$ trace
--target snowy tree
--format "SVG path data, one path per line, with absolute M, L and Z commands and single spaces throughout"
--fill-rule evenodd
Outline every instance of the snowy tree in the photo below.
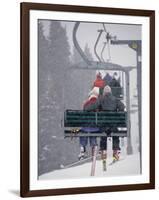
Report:
M 46 148 L 47 141 L 47 137 L 46 137 L 48 129 L 47 116 L 48 112 L 46 111 L 48 110 L 47 107 L 49 99 L 48 96 L 48 91 L 49 93 L 47 81 L 49 72 L 48 69 L 48 63 L 47 65 L 48 55 L 47 51 L 48 47 L 48 42 L 43 33 L 43 21 L 39 21 L 38 26 L 38 70 L 38 83 L 39 87 L 38 88 L 39 100 L 38 105 L 39 103 L 38 116 L 38 128 L 39 132 L 38 143 L 39 160 L 39 169 L 40 171 L 41 162 L 43 162 L 46 158 L 46 151 L 43 149 Z
M 84 61 L 83 60 L 83 59 L 75 47 L 74 45 L 73 48 L 73 53 L 71 57 L 71 61 L 73 65 L 78 64 Z
M 70 59 L 69 61 L 70 49 L 66 34 L 66 29 L 62 27 L 59 21 L 50 21 L 49 37 L 45 39 L 44 32 L 43 22 L 39 23 L 39 80 L 39 92 L 38 90 L 39 98 L 39 124 L 38 128 L 39 134 L 39 164 L 38 162 L 39 170 L 39 175 L 46 172 L 51 171 L 59 168 L 61 163 L 67 163 L 73 161 L 73 159 L 76 159 L 78 146 L 76 145 L 70 145 L 70 141 L 62 139 L 63 135 L 63 128 L 61 125 L 61 121 L 63 120 L 64 112 L 63 103 L 64 105 L 64 96 L 65 74 L 66 70 L 70 67 Z
M 43 21 L 39 21 L 38 24 L 38 60 L 39 80 L 40 80 L 39 83 L 40 92 L 44 92 L 46 89 L 46 81 L 48 77 L 49 72 L 48 70 L 48 66 L 47 62 L 48 58 L 48 41 L 45 37 L 43 33 L 44 29 L 43 25 Z
M 88 44 L 86 43 L 84 50 L 84 52 L 87 57 L 90 61 L 93 61 L 93 57 L 90 51 Z

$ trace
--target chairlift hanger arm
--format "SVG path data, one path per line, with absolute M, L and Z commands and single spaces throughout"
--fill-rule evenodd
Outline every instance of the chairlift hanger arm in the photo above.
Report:
M 101 58 L 104 63 L 105 61 L 103 55 L 103 53 L 105 49 L 107 43 L 106 42 L 102 43 L 104 44 L 101 52 Z
M 80 23 L 81 22 L 76 22 L 74 26 L 73 33 L 73 39 L 74 45 L 77 50 L 85 62 L 86 65 L 85 68 L 81 68 L 83 69 L 93 69 L 97 70 L 95 69 L 112 70 L 116 70 L 126 72 L 126 71 L 130 71 L 136 68 L 137 67 L 129 66 L 125 66 L 125 67 L 109 62 L 110 63 L 106 62 L 98 62 L 89 60 L 81 48 L 77 39 L 77 31 L 79 27 Z M 96 47 L 98 43 L 100 38 L 103 31 L 102 29 L 101 33 L 98 33 L 101 35 L 98 35 L 98 41 L 96 41 Z M 111 39 L 111 43 L 115 44 L 116 41 L 112 41 Z M 81 67 L 80 66 L 76 66 L 76 68 L 80 69 Z M 140 39 L 139 42 L 141 42 Z M 100 58 L 99 59 L 100 61 Z
M 112 60 L 111 59 L 110 44 L 109 40 L 108 42 L 108 61 Z
M 108 57 L 107 61 L 110 61 L 111 59 L 110 46 L 110 42 L 112 38 L 112 37 L 109 32 L 108 32 L 104 23 L 103 22 L 103 27 L 106 34 L 106 38 L 108 50 Z
M 73 33 L 73 42 L 76 49 L 86 63 L 87 65 L 91 65 L 91 61 L 89 60 L 80 46 L 78 41 L 77 38 L 76 34 L 77 36 L 77 31 L 80 24 L 80 22 L 76 22 L 74 26 Z
M 96 41 L 94 48 L 94 52 L 96 56 L 99 61 L 100 62 L 101 62 L 101 58 L 99 56 L 97 52 L 97 45 L 103 32 L 103 29 L 99 29 L 101 30 L 98 30 L 99 34 Z

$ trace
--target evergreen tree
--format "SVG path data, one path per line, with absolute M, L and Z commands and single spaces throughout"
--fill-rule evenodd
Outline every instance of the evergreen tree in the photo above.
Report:
M 45 161 L 46 157 L 46 151 L 45 151 L 48 137 L 46 137 L 48 129 L 47 118 L 48 113 L 47 111 L 48 99 L 49 101 L 48 94 L 49 90 L 48 89 L 48 76 L 49 74 L 47 62 L 48 58 L 48 42 L 44 35 L 43 28 L 43 22 L 41 19 L 38 24 L 38 96 L 39 94 L 38 103 L 38 135 L 39 133 L 38 142 L 38 154 L 39 172 L 41 169 L 42 163 Z
M 91 53 L 87 42 L 84 49 L 84 52 L 87 57 L 90 61 L 93 61 L 93 57 Z
M 71 60 L 73 65 L 76 64 L 83 63 L 83 59 L 75 47 L 74 45 L 73 48 L 73 54 Z
M 66 71 L 70 66 L 70 59 L 69 61 L 70 49 L 66 34 L 66 28 L 62 28 L 60 21 L 50 21 L 50 28 L 48 40 L 45 38 L 42 23 L 39 23 L 39 86 L 39 128 L 39 164 L 39 175 L 59 168 L 61 163 L 67 164 L 77 158 L 77 153 L 78 145 L 70 145 L 70 141 L 62 139 L 63 135 L 63 127 L 61 127 L 61 120 L 63 120 L 64 112 L 63 103 L 64 105 L 64 97 L 65 75 Z
M 39 77 L 38 77 L 40 81 L 39 82 L 40 93 L 42 90 L 43 92 L 47 89 L 44 87 L 48 84 L 45 83 L 48 77 L 48 73 L 49 74 L 47 62 L 48 58 L 48 41 L 45 37 L 43 33 L 43 21 L 41 20 L 39 21 L 38 22 L 38 67 Z

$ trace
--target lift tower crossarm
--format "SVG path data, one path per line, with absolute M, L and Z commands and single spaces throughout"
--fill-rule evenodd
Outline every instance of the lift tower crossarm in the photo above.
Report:
M 138 54 L 142 55 L 141 54 L 141 40 L 111 40 L 111 44 L 114 45 L 127 45 L 132 49 L 138 52 Z

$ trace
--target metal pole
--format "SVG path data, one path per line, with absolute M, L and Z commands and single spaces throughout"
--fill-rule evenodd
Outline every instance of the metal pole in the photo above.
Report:
M 138 122 L 139 128 L 139 145 L 140 161 L 140 173 L 142 173 L 142 123 L 141 118 L 142 120 L 141 101 L 141 92 L 142 94 L 141 85 L 142 81 L 140 80 L 142 80 L 141 73 L 141 51 L 139 47 L 139 50 L 136 51 L 137 67 L 137 82 L 138 98 L 138 120 L 139 124 Z
M 130 82 L 129 71 L 126 71 L 125 76 L 126 74 L 125 78 L 126 76 L 126 100 L 127 116 L 127 128 L 128 126 L 127 131 L 127 154 L 130 155 L 134 152 L 133 151 L 131 140 L 131 129 L 130 114 L 130 88 L 129 86 Z

